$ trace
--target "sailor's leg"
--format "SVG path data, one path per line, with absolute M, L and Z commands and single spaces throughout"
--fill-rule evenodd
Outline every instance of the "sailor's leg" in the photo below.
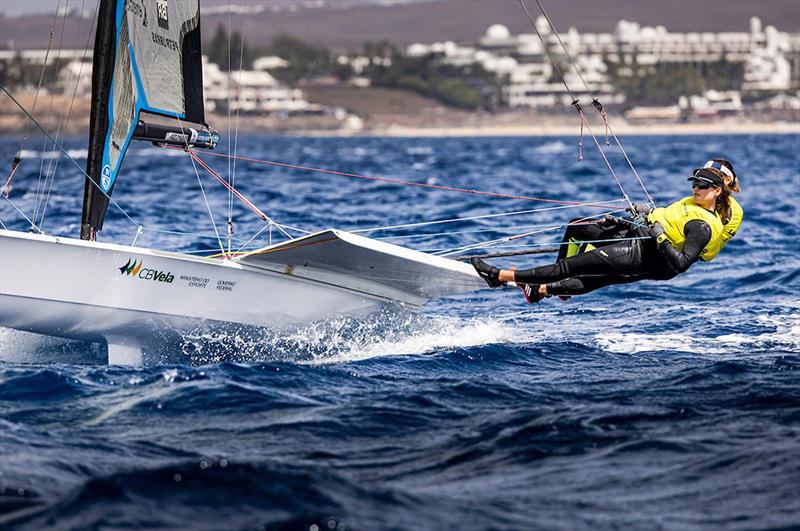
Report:
M 641 269 L 641 260 L 638 252 L 635 252 L 636 246 L 631 241 L 622 241 L 588 252 L 582 253 L 560 260 L 555 263 L 530 269 L 516 271 L 514 275 L 514 281 L 523 284 L 546 284 L 581 275 L 628 275 L 638 273 Z
M 634 275 L 630 276 L 612 275 L 582 275 L 547 284 L 545 286 L 547 295 L 565 296 L 582 295 L 610 285 L 621 284 L 625 284 L 644 279 L 646 277 Z
M 598 221 L 584 221 L 585 218 L 576 218 L 571 220 L 565 231 L 562 239 L 562 243 L 559 249 L 557 260 L 561 260 L 568 257 L 578 254 L 581 250 L 582 242 L 588 242 L 594 240 L 601 240 L 606 239 L 606 235 L 609 231 L 601 226 Z

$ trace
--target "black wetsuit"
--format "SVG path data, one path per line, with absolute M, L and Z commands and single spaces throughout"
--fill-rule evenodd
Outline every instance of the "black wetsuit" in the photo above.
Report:
M 647 279 L 656 280 L 667 280 L 685 271 L 696 261 L 711 238 L 712 232 L 708 224 L 701 220 L 691 220 L 684 227 L 686 239 L 683 249 L 678 251 L 666 239 L 659 246 L 646 230 L 629 228 L 623 226 L 605 227 L 600 223 L 570 226 L 564 238 L 565 243 L 571 238 L 585 241 L 589 239 L 598 240 L 643 237 L 648 239 L 626 239 L 616 242 L 591 242 L 598 248 L 566 258 L 566 250 L 562 250 L 557 261 L 553 264 L 515 272 L 516 281 L 521 284 L 546 284 L 547 294 L 566 296 L 584 294 L 609 285 L 629 283 Z

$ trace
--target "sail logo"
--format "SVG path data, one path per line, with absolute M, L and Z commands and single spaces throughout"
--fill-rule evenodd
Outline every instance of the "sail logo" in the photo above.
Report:
M 158 26 L 163 29 L 169 31 L 168 13 L 168 0 L 157 0 L 157 14 Z
M 130 259 L 122 266 L 118 268 L 121 274 L 144 280 L 150 280 L 158 282 L 171 283 L 174 281 L 174 275 L 168 271 L 161 271 L 143 267 L 143 261 L 139 260 L 132 260 Z
M 111 183 L 111 170 L 110 165 L 106 164 L 102 169 L 101 176 L 101 185 L 104 191 L 108 191 Z

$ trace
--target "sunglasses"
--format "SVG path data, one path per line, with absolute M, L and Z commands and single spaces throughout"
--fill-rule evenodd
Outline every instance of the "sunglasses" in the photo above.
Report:
M 711 188 L 713 184 L 706 182 L 696 181 L 692 181 L 692 188 L 696 188 L 701 190 L 705 190 Z

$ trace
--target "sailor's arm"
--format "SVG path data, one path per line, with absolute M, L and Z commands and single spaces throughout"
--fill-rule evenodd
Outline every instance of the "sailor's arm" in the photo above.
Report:
M 682 250 L 679 250 L 672 246 L 669 240 L 663 232 L 663 227 L 661 233 L 656 235 L 658 246 L 668 265 L 675 271 L 679 273 L 685 272 L 699 257 L 705 247 L 710 241 L 712 233 L 711 229 L 705 221 L 695 219 L 688 222 L 684 227 L 686 239 Z

